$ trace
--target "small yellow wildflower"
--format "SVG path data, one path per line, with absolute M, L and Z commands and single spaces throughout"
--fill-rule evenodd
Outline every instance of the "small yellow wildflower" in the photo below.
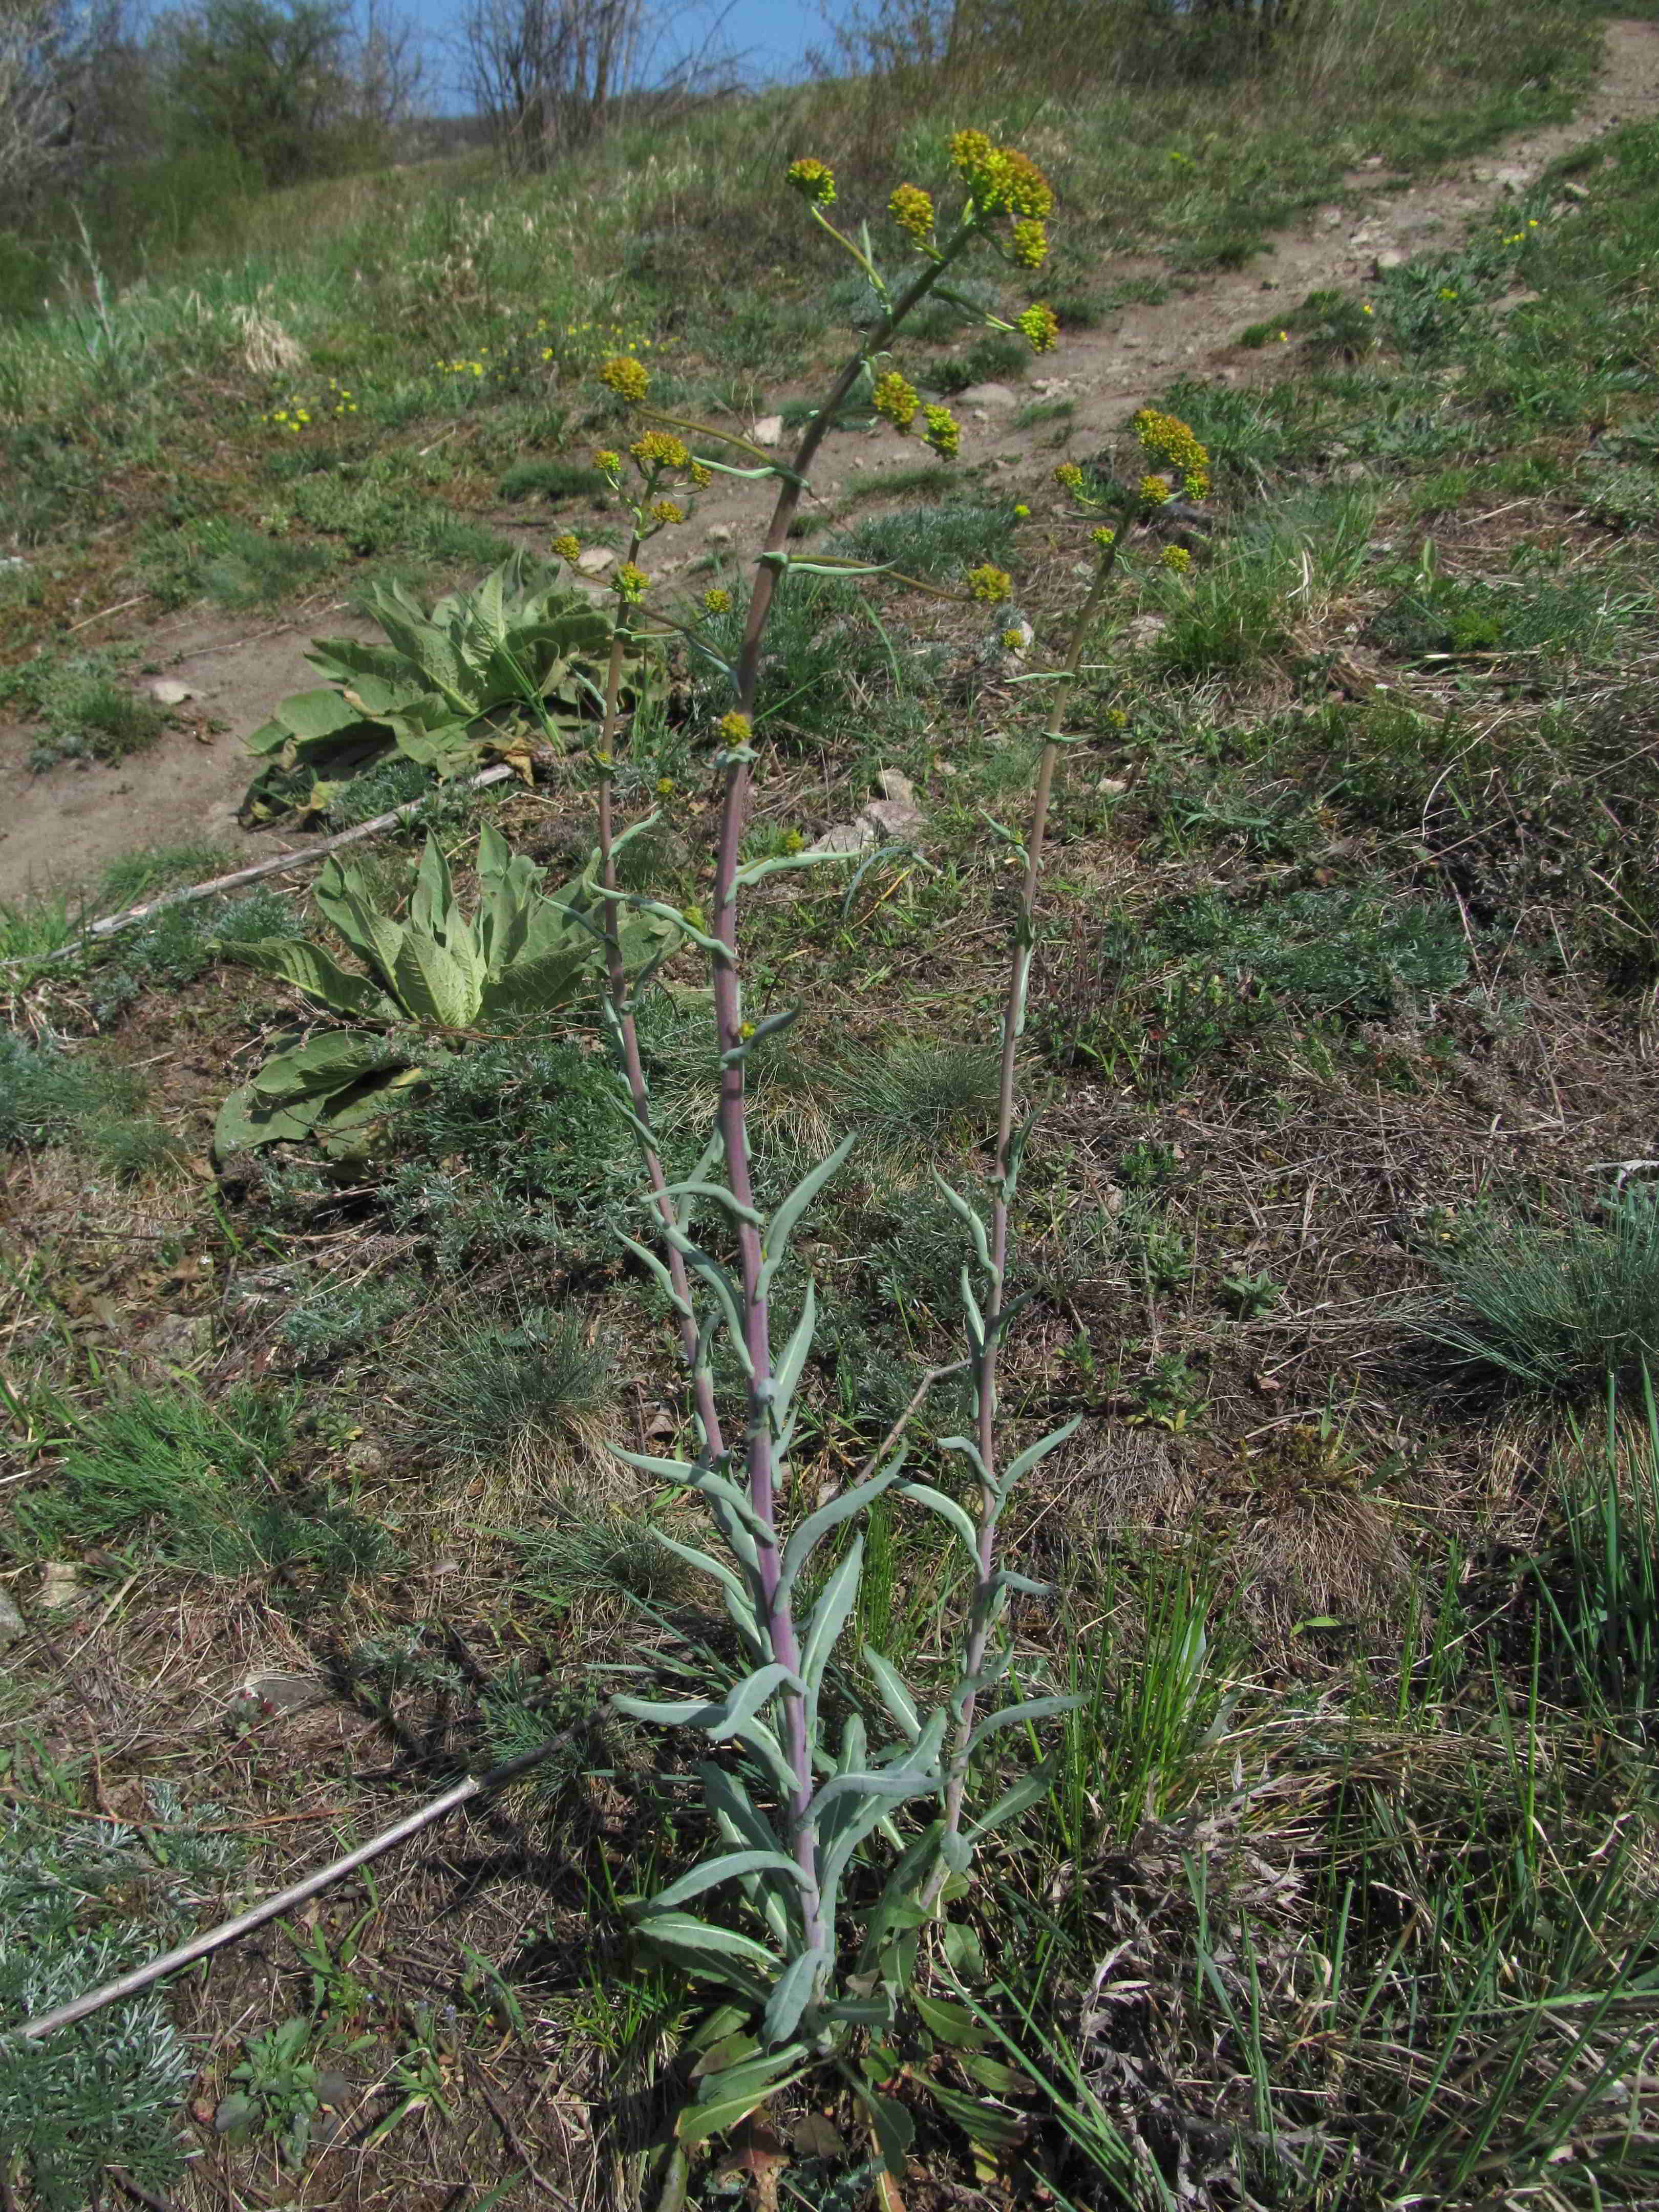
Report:
M 756 1024 L 750 1021 L 745 1020 L 739 1024 L 738 1033 L 739 1039 L 745 1042 L 752 1038 L 756 1033 Z
M 1139 498 L 1143 505 L 1155 507 L 1164 504 L 1173 496 L 1165 478 L 1149 473 L 1141 477 L 1137 489 Z
M 1017 519 L 1024 519 L 1029 517 L 1030 511 L 1029 505 L 1023 503 L 1017 503 L 1012 511 Z
M 604 473 L 613 476 L 619 472 L 622 465 L 621 455 L 613 449 L 600 448 L 595 451 L 592 459 L 595 468 Z
M 955 458 L 959 449 L 960 439 L 959 426 L 948 409 L 941 405 L 929 404 L 924 410 L 927 428 L 923 434 L 925 442 L 945 459 Z
M 813 157 L 804 157 L 791 162 L 785 179 L 810 205 L 823 205 L 833 202 L 836 196 L 833 173 L 827 165 Z
M 1375 312 L 1372 303 L 1363 303 L 1361 312 L 1367 316 L 1373 316 Z
M 749 717 L 733 709 L 723 716 L 716 725 L 716 734 L 734 745 L 747 745 L 752 736 L 752 725 Z
M 933 236 L 935 222 L 935 210 L 930 196 L 922 189 L 909 184 L 902 184 L 894 190 L 888 203 L 889 217 L 895 224 L 919 243 L 927 243 Z
M 1442 286 L 1436 295 L 1443 301 L 1449 303 L 1455 302 L 1459 297 L 1457 290 L 1450 286 Z
M 1085 483 L 1084 471 L 1076 463 L 1067 461 L 1057 464 L 1053 471 L 1054 481 L 1062 489 L 1074 494 L 1082 494 Z
M 574 532 L 567 532 L 556 537 L 551 543 L 550 550 L 556 557 L 568 563 L 574 563 L 579 556 L 581 550 L 580 541 Z
M 659 499 L 653 503 L 650 510 L 651 518 L 660 526 L 672 526 L 683 523 L 686 518 L 686 509 L 676 501 L 667 499 Z
M 1012 590 L 1012 577 L 1006 573 L 988 562 L 969 571 L 965 579 L 969 593 L 975 600 L 987 604 L 998 604 L 1008 599 Z
M 1289 343 L 1289 333 L 1287 329 L 1281 329 L 1278 334 L 1279 342 L 1285 343 Z
M 666 798 L 673 795 L 677 787 L 673 780 L 665 776 L 659 779 L 656 787 L 657 796 Z
M 1188 548 L 1177 544 L 1170 544 L 1164 549 L 1160 556 L 1163 567 L 1177 574 L 1187 573 L 1192 567 L 1192 556 Z
M 691 458 L 689 449 L 679 437 L 661 430 L 652 430 L 645 434 L 630 447 L 629 452 L 641 470 L 666 469 L 680 470 L 688 467 Z
M 908 428 L 915 417 L 921 402 L 916 391 L 899 372 L 893 370 L 885 373 L 875 380 L 872 395 L 872 404 L 876 413 L 888 420 L 901 430 Z
M 1059 325 L 1052 309 L 1045 304 L 1034 304 L 1016 318 L 1016 325 L 1027 338 L 1034 352 L 1040 355 L 1053 349 L 1059 334 Z
M 1109 526 L 1100 526 L 1091 534 L 1092 542 L 1103 552 L 1109 550 L 1116 542 L 1117 533 L 1115 529 Z
M 614 587 L 619 598 L 626 603 L 635 604 L 642 599 L 649 583 L 649 577 L 633 562 L 625 562 L 617 570 L 614 579 Z
M 645 398 L 649 387 L 648 374 L 638 361 L 625 356 L 613 356 L 602 365 L 599 372 L 601 381 L 620 398 L 635 404 Z
M 1042 267 L 1048 253 L 1048 242 L 1044 224 L 1037 220 L 1022 220 L 1016 222 L 1013 228 L 1012 257 L 1018 265 L 1035 270 Z
M 1126 712 L 1121 708 L 1112 708 L 1106 713 L 1104 719 L 1108 726 L 1115 729 L 1121 730 L 1127 726 L 1128 717 Z
M 732 603 L 730 592 L 721 587 L 711 587 L 703 594 L 703 605 L 707 612 L 716 615 L 724 613 L 730 610 Z

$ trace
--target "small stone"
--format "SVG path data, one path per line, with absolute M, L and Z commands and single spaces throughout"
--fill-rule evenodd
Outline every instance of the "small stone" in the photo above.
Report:
M 1125 779 L 1109 776 L 1103 776 L 1098 779 L 1096 787 L 1102 795 L 1111 797 L 1121 796 L 1127 792 L 1129 786 Z
M 307 1675 L 278 1672 L 249 1676 L 237 1694 L 282 1711 L 298 1711 L 326 1701 L 327 1689 L 318 1678 Z
M 1000 383 L 992 381 L 974 385 L 959 394 L 960 404 L 970 407 L 980 407 L 990 410 L 1012 408 L 1020 404 L 1021 395 L 1011 387 Z
M 161 705 L 171 708 L 181 705 L 196 696 L 195 691 L 188 685 L 175 679 L 159 678 L 150 681 L 146 687 L 150 696 Z
M 82 1589 L 78 1571 L 72 1563 L 48 1562 L 43 1565 L 39 1601 L 43 1610 L 54 1612 L 67 1610 L 80 1602 Z
M 923 817 L 914 804 L 895 799 L 884 799 L 871 801 L 860 820 L 872 825 L 873 831 L 896 839 L 908 838 L 920 831 L 923 824 Z
M 4 1649 L 18 1640 L 26 1633 L 26 1626 L 20 1612 L 11 1599 L 4 1592 L 0 1592 L 0 1649 Z
M 705 532 L 706 543 L 715 545 L 727 545 L 732 541 L 733 532 L 732 526 L 726 524 L 716 524 L 709 526 Z
M 604 575 L 613 565 L 617 557 L 611 549 L 595 546 L 584 549 L 578 556 L 576 566 L 579 574 L 589 576 Z
M 1409 256 L 1398 248 L 1389 247 L 1379 251 L 1373 259 L 1372 269 L 1374 274 L 1379 276 L 1406 265 Z
M 895 769 L 884 769 L 878 771 L 877 780 L 884 798 L 915 806 L 915 789 L 910 779 Z
M 1379 155 L 1366 157 L 1358 163 L 1358 168 L 1366 171 L 1379 171 L 1384 165 L 1384 157 Z
M 765 448 L 780 445 L 783 434 L 784 426 L 782 416 L 775 414 L 762 418 L 754 423 L 750 434 L 752 442 Z

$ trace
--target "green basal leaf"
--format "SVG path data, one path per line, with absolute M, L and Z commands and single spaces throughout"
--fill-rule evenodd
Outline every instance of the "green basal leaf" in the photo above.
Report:
M 398 1010 L 374 981 L 342 968 L 323 947 L 311 940 L 276 939 L 228 945 L 226 952 L 245 964 L 288 981 L 307 996 L 335 1012 L 357 1014 L 366 1019 L 384 1022 L 395 1021 Z
M 1026 2140 L 1030 2131 L 1028 2122 L 950 2087 L 932 2075 L 917 2076 L 940 2110 L 975 2142 L 1000 2154 L 1017 2148 Z
M 653 1917 L 673 1909 L 695 1895 L 747 1874 L 781 1875 L 789 1884 L 799 1888 L 807 1879 L 795 1861 L 775 1849 L 735 1850 L 690 1871 L 640 1908 L 641 1915 Z
M 690 2145 L 729 2130 L 750 2115 L 767 2097 L 793 2084 L 808 2069 L 798 2063 L 805 2047 L 798 2043 L 764 2058 L 706 2077 L 701 2085 L 698 2102 L 684 2109 L 676 2124 L 676 2137 L 682 2144 Z
M 816 1948 L 799 1952 L 790 1960 L 770 1996 L 762 2021 L 762 2040 L 771 2047 L 785 2043 L 793 2035 L 827 1966 L 824 1952 Z

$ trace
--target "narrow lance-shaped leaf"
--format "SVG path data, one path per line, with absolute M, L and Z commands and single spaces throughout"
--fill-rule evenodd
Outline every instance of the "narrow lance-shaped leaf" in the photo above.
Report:
M 885 1470 L 832 1499 L 799 1524 L 786 1543 L 779 1587 L 780 1601 L 786 1597 L 820 1539 L 839 1523 L 865 1509 L 894 1484 L 902 1468 L 902 1454 Z
M 856 1135 L 850 1135 L 811 1171 L 778 1206 L 766 1231 L 765 1258 L 759 1273 L 759 1289 L 763 1297 L 768 1291 L 777 1270 L 784 1260 L 793 1230 L 819 1192 L 846 1161 L 857 1140 Z
M 784 2042 L 794 2034 L 826 1965 L 823 1951 L 815 1948 L 799 1953 L 789 1961 L 771 1995 L 763 2016 L 761 2039 L 770 2046 Z
M 833 1648 L 857 1602 L 863 1555 L 863 1538 L 856 1536 L 831 1574 L 812 1613 L 802 1653 L 800 1674 L 814 1699 Z
M 899 1493 L 945 1520 L 958 1535 L 972 1565 L 978 1570 L 980 1532 L 972 1518 L 957 1501 L 927 1485 L 912 1481 L 899 1486 Z
M 787 1855 L 775 1850 L 750 1849 L 733 1850 L 690 1870 L 641 1907 L 642 1913 L 653 1916 L 678 1906 L 690 1898 L 745 1875 L 761 1873 L 780 1875 L 799 1887 L 807 1880 L 800 1867 Z
M 866 1645 L 863 1654 L 887 1711 L 913 1745 L 920 1738 L 922 1717 L 903 1679 L 884 1656 Z
M 1076 1709 L 1082 1701 L 1075 1696 L 1053 1696 L 1027 1700 L 1000 1711 L 976 1725 L 968 1746 L 971 1755 L 989 1735 L 1012 1725 L 1029 1723 Z

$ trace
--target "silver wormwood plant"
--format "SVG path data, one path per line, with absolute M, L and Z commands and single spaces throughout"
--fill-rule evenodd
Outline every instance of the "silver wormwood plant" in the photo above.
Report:
M 787 1529 L 777 1516 L 817 1316 L 811 1279 L 787 1341 L 775 1343 L 771 1300 L 793 1232 L 852 1148 L 848 1139 L 766 1215 L 757 1206 L 747 1121 L 744 1070 L 755 1047 L 790 1026 L 793 1011 L 752 1024 L 744 1016 L 738 932 L 739 899 L 774 872 L 830 857 L 802 852 L 743 862 L 757 754 L 754 720 L 764 636 L 778 591 L 792 574 L 890 575 L 890 567 L 793 556 L 787 536 L 822 439 L 845 404 L 855 399 L 949 459 L 960 441 L 948 409 L 922 404 L 887 349 L 922 301 L 934 294 L 1047 351 L 1057 325 L 1040 304 L 1006 325 L 949 289 L 950 272 L 970 248 L 987 244 L 1019 268 L 1041 266 L 1053 194 L 1030 160 L 967 131 L 951 146 L 963 200 L 954 226 L 941 236 L 929 195 L 900 185 L 887 210 L 921 259 L 900 285 L 879 269 L 866 226 L 854 241 L 829 218 L 836 181 L 823 162 L 796 161 L 788 181 L 874 288 L 882 317 L 843 368 L 786 463 L 730 434 L 647 408 L 650 377 L 636 359 L 615 357 L 600 374 L 649 423 L 628 450 L 597 457 L 634 516 L 629 551 L 613 577 L 617 621 L 595 764 L 609 1024 L 647 1173 L 659 1247 L 624 1240 L 663 1288 L 677 1321 L 699 1443 L 694 1459 L 622 1455 L 633 1467 L 702 1498 L 724 1555 L 659 1537 L 719 1589 L 750 1662 L 740 1677 L 677 1702 L 618 1695 L 615 1708 L 645 1722 L 699 1732 L 726 1754 L 697 1766 L 718 1849 L 639 1909 L 641 1933 L 659 1953 L 727 1996 L 702 2028 L 696 2094 L 678 2130 L 683 2147 L 727 2129 L 807 2070 L 831 2063 L 864 2108 L 883 2164 L 896 2173 L 913 2132 L 908 2109 L 884 2089 L 897 2066 L 887 2043 L 911 1990 L 921 1931 L 936 1923 L 952 1948 L 941 1909 L 964 1890 L 975 1844 L 1041 1798 L 1048 1777 L 1040 1765 L 970 1817 L 965 1807 L 976 1753 L 993 1731 L 1052 1717 L 1073 1701 L 1043 1696 L 981 1711 L 1014 1659 L 1011 1638 L 996 1639 L 1012 1593 L 1042 1589 L 999 1563 L 999 1524 L 1019 1482 L 1073 1431 L 1073 1420 L 1002 1464 L 997 1438 L 998 1353 L 1020 1303 L 1007 1297 L 1010 1218 L 1027 1126 L 1018 1109 L 1018 1054 L 1030 982 L 1042 848 L 1065 707 L 1122 536 L 1172 493 L 1168 479 L 1148 473 L 1131 494 L 1062 468 L 1059 481 L 1085 515 L 1109 507 L 1117 523 L 1096 528 L 1093 580 L 1060 666 L 1027 679 L 1053 685 L 1027 836 L 992 826 L 1024 864 L 1001 1041 L 997 1146 L 990 1219 L 946 1185 L 974 1255 L 961 1277 L 966 1358 L 975 1432 L 942 1442 L 967 1462 L 978 1510 L 907 1474 L 903 1431 L 936 1374 L 924 1382 L 857 1482 Z M 723 784 L 710 909 L 673 908 L 621 886 L 618 857 L 655 815 L 618 833 L 614 794 L 623 666 L 644 640 L 679 632 L 732 687 L 714 765 Z M 942 1517 L 963 1547 L 973 1580 L 951 1694 L 931 1710 L 880 1652 L 864 1650 L 880 1714 L 854 1706 L 833 1732 L 822 1709 L 826 1674 L 858 1601 L 863 1533 L 820 1575 L 820 1547 L 888 1494 Z M 631 972 L 621 933 L 628 915 L 659 919 L 708 955 L 720 1079 L 713 1130 L 695 1172 L 671 1183 L 654 1134 L 635 1013 L 658 963 Z M 678 490 L 700 489 L 714 471 L 778 483 L 776 502 L 755 568 L 736 661 L 727 660 L 705 626 L 646 616 L 645 545 L 687 516 Z M 1202 450 L 1183 424 L 1150 416 L 1136 422 L 1144 450 L 1201 497 Z M 742 1370 L 742 1401 L 728 1430 L 717 1401 L 714 1346 L 723 1332 Z M 987 565 L 943 597 L 996 604 L 1011 580 Z M 963 2042 L 966 2012 L 928 2001 L 924 2015 L 935 2034 Z M 878 1890 L 866 1869 L 848 1911 L 848 1876 L 878 1835 L 885 1848 Z M 714 1919 L 686 1908 L 723 1888 L 742 1901 Z M 934 1816 L 908 1838 L 895 1815 L 926 1799 Z M 696 454 L 686 439 L 744 453 L 743 463 Z M 721 1238 L 699 1237 L 697 1214 L 720 1221 Z M 799 1598 L 810 1571 L 817 1594 L 804 1619 Z M 554 548 L 573 563 L 581 550 L 573 535 Z M 704 608 L 723 615 L 730 598 L 717 587 Z

